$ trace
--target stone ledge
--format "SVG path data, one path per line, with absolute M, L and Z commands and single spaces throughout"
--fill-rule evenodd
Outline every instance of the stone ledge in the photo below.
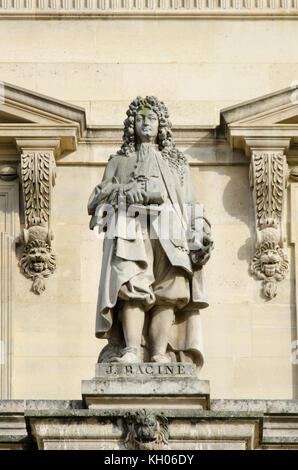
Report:
M 203 410 L 196 407 L 155 409 L 153 405 L 153 411 L 166 417 L 169 425 L 169 442 L 172 450 L 195 449 L 199 450 L 210 449 L 262 449 L 266 450 L 287 448 L 298 449 L 298 400 L 219 400 L 211 400 L 211 410 Z M 92 449 L 119 450 L 123 444 L 123 427 L 128 411 L 133 412 L 133 408 L 116 407 L 92 409 L 83 409 L 81 400 L 5 400 L 0 403 L 0 417 L 2 424 L 2 430 L 0 438 L 0 449 L 22 450 L 43 449 Z M 141 401 L 138 408 L 143 408 Z
M 123 417 L 127 414 L 127 410 L 120 408 L 111 408 L 104 408 L 75 410 L 29 410 L 24 412 L 25 419 L 32 418 L 39 418 L 52 419 L 56 418 L 67 419 L 77 418 L 82 419 L 88 419 L 93 417 L 106 419 L 109 418 L 114 418 Z M 252 419 L 263 419 L 263 413 L 253 412 L 216 412 L 208 410 L 191 409 L 163 409 L 161 414 L 170 419 L 190 419 L 194 418 L 200 420 L 215 420 Z
M 0 400 L 0 416 L 7 414 L 23 414 L 27 410 L 56 410 L 79 409 L 83 409 L 83 402 L 80 400 Z
M 133 364 L 101 363 L 96 365 L 96 376 L 91 380 L 82 380 L 82 398 L 87 407 L 96 408 L 100 407 L 109 408 L 116 407 L 135 408 L 156 408 L 160 409 L 169 408 L 177 409 L 191 407 L 197 407 L 204 409 L 209 409 L 210 386 L 209 381 L 198 380 L 196 367 L 192 364 L 183 363 L 175 364 L 151 363 Z
M 28 435 L 26 434 L 24 434 L 19 436 L 11 435 L 0 435 L 0 443 L 18 443 L 23 442 L 28 439 Z
M 38 448 L 48 450 L 54 449 L 75 450 L 125 450 L 126 416 L 100 417 L 92 415 L 84 418 L 76 416 L 71 418 L 32 416 L 27 418 L 30 428 L 38 443 Z M 167 418 L 168 430 L 168 442 L 170 450 L 241 450 L 258 448 L 260 444 L 261 428 L 261 418 L 255 417 L 228 418 L 222 419 L 214 418 L 210 420 L 196 418 L 192 416 L 191 418 L 180 417 Z
M 211 399 L 210 404 L 210 409 L 215 412 L 222 411 L 233 411 L 256 412 L 260 412 L 268 414 L 285 414 L 287 415 L 292 413 L 294 414 L 298 414 L 298 399 L 290 400 L 250 400 L 241 399 L 237 400 L 229 399 Z
M 226 399 L 210 399 L 210 411 L 203 411 L 211 416 L 222 414 L 227 415 L 242 414 L 246 416 L 249 414 L 256 416 L 267 414 L 289 415 L 294 414 L 298 414 L 298 399 L 278 400 Z M 40 400 L 0 400 L 0 415 L 7 414 L 22 414 L 26 411 L 38 412 L 41 411 L 51 411 L 59 413 L 63 411 L 71 413 L 89 412 L 85 408 L 82 400 Z M 103 410 L 98 410 L 98 413 L 103 413 Z M 112 410 L 108 410 L 110 413 Z M 121 410 L 116 411 L 120 412 Z
M 284 444 L 288 445 L 292 444 L 293 445 L 298 444 L 298 436 L 294 436 L 290 438 L 288 437 L 264 437 L 263 440 L 263 444 Z

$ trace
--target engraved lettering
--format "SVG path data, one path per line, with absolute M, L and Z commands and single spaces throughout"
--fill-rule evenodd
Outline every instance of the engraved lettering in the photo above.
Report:
M 184 370 L 184 366 L 182 365 L 178 365 L 178 372 L 179 374 L 183 374 L 185 371 Z
M 133 373 L 133 369 L 132 366 L 128 366 L 128 364 L 125 368 L 126 375 L 127 374 L 132 374 Z
M 152 366 L 147 366 L 145 370 L 146 373 L 149 374 L 153 374 L 153 370 Z
M 166 374 L 173 374 L 173 366 L 166 366 Z

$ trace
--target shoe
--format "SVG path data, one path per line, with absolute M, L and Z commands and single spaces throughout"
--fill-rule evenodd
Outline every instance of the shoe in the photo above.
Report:
M 151 357 L 151 362 L 163 363 L 167 363 L 171 362 L 171 361 L 167 355 L 161 354 L 157 354 Z
M 120 357 L 115 357 L 111 358 L 110 362 L 127 363 L 139 363 L 141 362 L 139 357 L 137 348 L 127 347 L 122 350 L 122 356 Z

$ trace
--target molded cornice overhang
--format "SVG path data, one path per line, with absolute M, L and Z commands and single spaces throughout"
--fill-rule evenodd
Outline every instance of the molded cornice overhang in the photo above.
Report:
M 76 19 L 83 18 L 96 19 L 100 18 L 121 19 L 153 18 L 158 19 L 208 19 L 219 18 L 236 19 L 240 18 L 255 19 L 298 19 L 298 0 L 86 0 L 14 0 L 3 0 L 0 9 L 0 19 Z
M 286 194 L 288 186 L 289 171 L 287 162 L 295 162 L 298 158 L 298 85 L 294 84 L 289 88 L 224 109 L 221 113 L 221 131 L 226 137 L 230 144 L 232 149 L 242 149 L 250 160 L 250 184 L 252 189 L 255 217 L 255 246 L 256 250 L 251 261 L 251 273 L 263 282 L 263 294 L 269 301 L 277 295 L 277 283 L 281 281 L 287 276 L 289 268 L 289 261 L 283 245 L 286 240 L 285 220 L 286 202 Z
M 15 166 L 0 166 L 0 179 L 15 178 L 18 173 L 22 187 L 24 210 L 24 225 L 19 242 L 23 243 L 23 252 L 19 263 L 22 273 L 32 281 L 32 291 L 36 294 L 41 294 L 45 289 L 45 280 L 56 269 L 56 258 L 51 246 L 54 235 L 51 226 L 52 195 L 56 174 L 56 158 L 66 155 L 77 149 L 77 142 L 86 132 L 86 122 L 84 109 L 9 84 L 4 82 L 0 82 L 0 163 L 18 163 L 18 171 Z
M 0 82 L 0 144 L 9 145 L 15 145 L 18 139 L 59 139 L 59 150 L 55 156 L 74 151 L 77 147 L 77 140 L 86 134 L 86 118 L 84 109 L 52 98 L 44 95 L 15 86 L 5 82 Z
M 248 157 L 252 148 L 279 148 L 283 147 L 287 152 L 288 161 L 298 158 L 298 85 L 296 84 L 288 88 L 227 108 L 221 111 L 220 124 L 220 129 L 227 139 L 233 149 L 243 149 Z

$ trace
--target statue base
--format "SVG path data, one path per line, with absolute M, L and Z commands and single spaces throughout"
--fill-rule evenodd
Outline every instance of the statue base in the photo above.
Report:
M 192 408 L 205 410 L 210 408 L 210 386 L 208 380 L 199 380 L 195 365 L 188 363 L 148 363 L 132 364 L 110 363 L 97 363 L 95 377 L 91 380 L 82 380 L 82 396 L 85 406 L 92 409 L 117 408 L 138 409 L 142 408 L 161 409 L 188 409 Z

